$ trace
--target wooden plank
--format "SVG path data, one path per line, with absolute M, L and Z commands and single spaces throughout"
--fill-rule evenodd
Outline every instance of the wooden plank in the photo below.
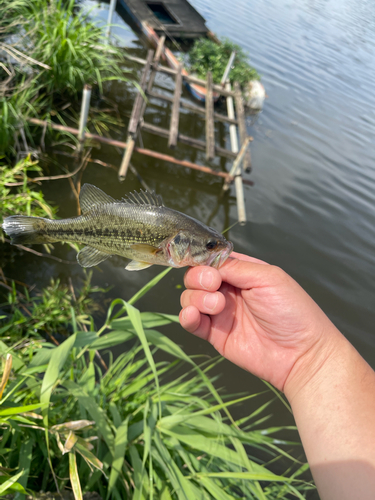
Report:
M 128 129 L 128 133 L 133 136 L 136 135 L 140 119 L 142 118 L 142 109 L 144 113 L 143 101 L 144 103 L 144 93 L 146 89 L 147 79 L 153 56 L 154 52 L 152 50 L 148 50 L 148 55 L 144 69 L 142 73 L 140 84 L 140 90 L 137 95 L 134 103 L 129 123 Z
M 198 114 L 205 115 L 205 108 L 189 103 L 190 102 L 180 101 L 180 107 L 187 109 Z M 214 112 L 214 120 L 237 125 L 238 123 L 237 119 L 232 119 L 226 116 L 219 113 Z M 151 91 L 146 94 L 151 97 L 169 102 L 173 103 L 173 97 L 165 94 L 161 94 Z
M 203 151 L 206 151 L 206 142 L 201 140 L 196 139 L 180 134 L 179 135 L 178 140 L 182 143 Z M 169 138 L 169 130 L 162 128 L 146 122 L 142 122 L 141 129 L 153 134 L 158 135 L 162 137 Z M 217 155 L 228 158 L 232 159 L 236 158 L 237 154 L 224 148 L 219 147 L 215 144 L 215 151 Z
M 234 83 L 235 99 L 235 104 L 237 116 L 239 130 L 240 142 L 241 146 L 243 145 L 247 137 L 247 134 L 245 118 L 245 114 L 240 84 L 237 82 Z M 243 169 L 248 173 L 251 169 L 251 159 L 250 148 L 247 148 L 243 162 Z
M 171 116 L 169 137 L 168 146 L 169 148 L 173 149 L 176 147 L 177 143 L 179 124 L 180 101 L 182 89 L 182 64 L 179 64 L 178 71 L 176 76 L 175 87 Z
M 215 146 L 214 123 L 214 112 L 213 91 L 212 87 L 213 83 L 212 77 L 212 73 L 210 71 L 207 73 L 206 96 L 205 102 L 206 116 L 206 157 L 207 161 L 213 160 L 215 156 Z

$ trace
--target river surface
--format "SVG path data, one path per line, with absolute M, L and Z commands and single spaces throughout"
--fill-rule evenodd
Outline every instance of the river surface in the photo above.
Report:
M 282 267 L 304 287 L 371 365 L 375 367 L 375 70 L 375 13 L 373 1 L 367 0 L 191 0 L 192 5 L 206 18 L 208 27 L 218 35 L 228 37 L 248 51 L 251 62 L 261 74 L 268 96 L 263 111 L 254 123 L 253 117 L 248 117 L 248 133 L 254 137 L 251 147 L 253 172 L 245 177 L 254 181 L 254 185 L 245 187 L 248 224 L 243 227 L 236 225 L 227 235 L 233 242 L 236 251 L 246 253 Z M 197 218 L 222 231 L 237 221 L 237 213 L 233 186 L 226 198 L 220 199 L 221 182 L 209 176 L 135 154 L 132 162 L 148 185 L 163 197 L 166 205 Z M 127 299 L 162 269 L 157 266 L 137 273 L 125 271 L 123 263 L 109 260 L 93 271 L 93 283 L 112 286 L 109 296 Z M 6 267 L 6 274 L 31 283 L 47 284 L 51 276 L 72 277 L 77 285 L 83 272 L 77 265 L 67 266 L 25 254 Z M 177 314 L 184 270 L 172 270 L 161 284 L 138 303 L 141 309 Z M 91 163 L 83 175 L 83 182 L 93 183 L 117 199 L 125 192 L 140 188 L 139 181 L 129 172 L 124 184 L 119 183 L 115 171 Z M 227 362 L 220 364 L 221 384 L 232 392 L 264 390 L 264 386 L 257 380 Z M 59 217 L 75 216 L 75 203 L 67 180 L 43 185 L 46 197 L 60 206 Z M 134 87 L 112 84 L 109 97 L 117 102 L 125 126 L 117 131 L 117 137 L 125 141 L 127 124 L 135 94 Z M 138 56 L 145 57 L 147 48 L 116 14 L 114 31 L 122 45 Z M 190 354 L 215 354 L 210 346 L 183 331 L 179 326 L 167 332 Z M 188 112 L 183 112 L 180 132 L 203 139 L 205 130 L 204 122 Z M 171 106 L 159 102 L 157 107 L 147 107 L 146 120 L 167 128 Z M 119 166 L 122 155 L 113 148 L 93 149 L 92 157 Z M 204 153 L 182 146 L 175 154 L 180 158 L 205 164 Z M 165 140 L 143 133 L 144 146 L 170 154 Z M 280 405 L 274 405 L 275 423 L 291 423 L 291 418 Z M 96 8 L 91 14 L 98 19 L 107 19 L 108 4 L 86 3 Z M 159 75 L 155 86 L 160 92 L 174 89 L 168 76 Z M 221 124 L 216 127 L 216 141 L 229 147 L 227 129 Z M 75 260 L 74 252 L 56 245 L 56 256 Z M 229 163 L 218 161 L 211 165 L 218 169 L 229 168 Z M 69 165 L 69 160 L 59 156 L 59 162 Z M 191 99 L 184 91 L 183 99 Z

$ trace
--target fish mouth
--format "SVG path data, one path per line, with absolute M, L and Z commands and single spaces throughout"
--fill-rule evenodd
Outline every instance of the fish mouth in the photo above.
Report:
M 227 259 L 232 251 L 233 251 L 233 244 L 232 242 L 228 242 L 228 244 L 226 248 L 214 256 L 213 259 L 209 265 L 214 268 L 219 269 Z

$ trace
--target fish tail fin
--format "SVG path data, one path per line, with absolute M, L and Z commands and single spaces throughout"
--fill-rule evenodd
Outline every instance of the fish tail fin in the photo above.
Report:
M 48 240 L 46 233 L 47 220 L 39 217 L 16 215 L 7 217 L 3 222 L 2 228 L 11 239 L 11 244 L 29 244 L 46 243 Z

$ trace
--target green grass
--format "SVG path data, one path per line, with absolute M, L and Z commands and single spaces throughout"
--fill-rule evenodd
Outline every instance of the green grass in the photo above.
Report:
M 43 172 L 39 164 L 28 157 L 21 160 L 13 167 L 6 163 L 0 165 L 0 219 L 2 220 L 6 217 L 12 215 L 19 214 L 53 218 L 56 213 L 56 209 L 49 204 L 44 198 L 43 194 L 38 188 L 29 186 L 28 179 Z
M 46 0 L 38 0 L 30 2 L 20 0 L 0 1 L 0 46 L 10 58 L 0 63 L 0 155 L 6 155 L 13 159 L 18 148 L 17 139 L 20 143 L 20 129 L 24 129 L 27 136 L 28 130 L 27 118 L 31 116 L 45 119 L 58 118 L 61 122 L 68 121 L 76 124 L 82 90 L 85 84 L 93 86 L 98 95 L 103 94 L 106 82 L 117 81 L 129 81 L 123 67 L 123 59 L 121 51 L 112 46 L 108 47 L 103 29 L 91 22 L 88 14 L 83 14 L 73 0 L 53 2 Z M 102 132 L 118 121 L 114 116 L 103 112 L 92 113 L 91 119 L 98 132 Z M 28 143 L 34 146 L 33 136 L 39 136 L 41 131 L 28 133 Z
M 31 328 L 26 337 L 14 342 L 12 317 L 18 307 L 20 316 L 24 299 L 18 301 L 4 317 L 1 329 L 0 353 L 4 359 L 9 353 L 13 359 L 13 368 L 0 403 L 0 425 L 2 432 L 0 443 L 0 494 L 15 492 L 55 491 L 72 488 L 76 499 L 81 498 L 81 492 L 96 491 L 105 499 L 176 499 L 180 500 L 245 498 L 252 499 L 302 498 L 311 487 L 298 478 L 307 466 L 293 460 L 285 451 L 285 445 L 292 444 L 279 438 L 283 428 L 264 428 L 266 404 L 241 421 L 233 422 L 229 419 L 231 405 L 238 404 L 246 405 L 246 400 L 257 395 L 223 399 L 214 386 L 210 371 L 218 361 L 208 360 L 198 365 L 175 343 L 157 330 L 160 326 L 177 322 L 177 317 L 163 314 L 139 311 L 134 305 L 135 301 L 159 281 L 160 275 L 127 303 L 119 299 L 110 304 L 104 324 L 97 330 L 87 314 L 86 306 L 78 310 L 74 299 L 65 288 L 66 300 L 70 301 L 69 317 L 51 318 L 32 335 Z M 50 304 L 32 315 L 40 316 L 42 312 L 57 306 L 61 299 L 45 290 L 33 303 Z M 70 335 L 57 346 L 48 341 L 47 330 L 63 332 L 63 324 Z M 289 464 L 286 474 L 277 474 L 265 461 L 275 462 L 281 458 Z M 154 359 L 157 351 L 164 353 L 163 358 Z M 115 359 L 112 352 L 120 353 Z

